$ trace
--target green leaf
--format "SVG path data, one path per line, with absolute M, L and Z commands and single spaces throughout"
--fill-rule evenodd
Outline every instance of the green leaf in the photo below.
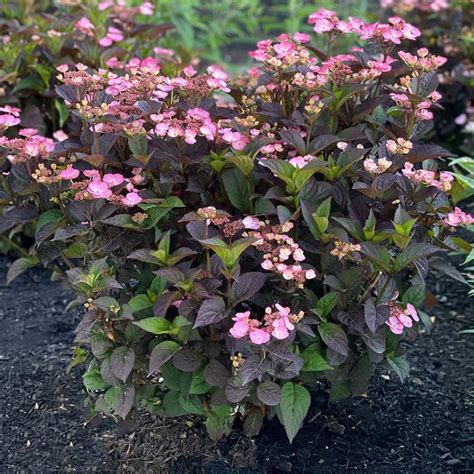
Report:
M 310 407 L 311 399 L 310 395 L 307 389 L 301 385 L 297 385 L 291 382 L 286 382 L 282 388 L 282 398 L 277 410 L 277 414 L 280 421 L 284 426 L 287 435 L 290 442 L 291 443 L 301 427 Z
M 331 388 L 329 393 L 331 402 L 335 402 L 339 400 L 345 399 L 351 395 L 351 386 L 349 380 L 340 380 L 332 383 Z
M 331 205 L 331 196 L 322 202 L 318 207 L 316 211 L 312 216 L 320 232 L 323 233 L 327 230 L 329 223 L 329 217 Z
M 398 356 L 398 357 L 387 355 L 386 359 L 388 364 L 391 369 L 393 369 L 400 379 L 402 383 L 404 382 L 409 375 L 409 371 L 410 369 L 409 364 L 404 356 Z
M 251 157 L 247 155 L 236 155 L 229 158 L 227 160 L 235 164 L 245 176 L 249 176 L 254 166 L 254 159 Z
M 163 334 L 177 334 L 178 330 L 171 322 L 165 319 L 155 317 L 151 317 L 136 321 L 132 323 L 138 326 L 145 331 L 154 334 L 158 335 Z
M 29 258 L 23 257 L 14 261 L 10 266 L 8 270 L 6 278 L 7 284 L 9 284 L 20 275 L 30 268 L 31 268 L 38 264 L 37 257 L 33 257 Z
M 228 405 L 220 405 L 213 408 L 208 414 L 205 424 L 209 435 L 212 440 L 217 441 L 223 437 L 224 435 L 228 435 L 231 431 L 232 426 L 234 417 L 231 415 L 232 411 L 231 407 Z
M 148 296 L 149 295 L 143 294 L 139 294 L 133 297 L 132 297 L 128 304 L 131 308 L 133 313 L 136 313 L 143 310 L 149 309 L 153 307 L 153 303 Z
M 36 224 L 36 234 L 40 230 L 46 225 L 52 223 L 58 223 L 64 219 L 64 216 L 61 210 L 57 209 L 49 209 L 41 214 L 38 218 Z
M 416 306 L 422 306 L 425 300 L 425 295 L 426 291 L 424 286 L 420 285 L 416 285 L 411 287 L 407 289 L 403 295 L 402 301 L 405 303 L 410 303 Z
M 55 99 L 54 104 L 59 116 L 59 127 L 62 128 L 66 122 L 69 116 L 69 110 L 66 106 L 63 101 L 59 99 Z
M 370 242 L 365 242 L 361 244 L 361 252 L 365 255 L 371 260 L 378 264 L 384 271 L 390 272 L 391 268 L 391 257 L 389 251 L 384 247 L 380 245 Z
M 316 304 L 315 313 L 319 316 L 325 321 L 326 320 L 326 316 L 330 314 L 330 313 L 335 307 L 338 301 L 339 293 L 335 291 L 331 291 L 325 295 L 320 298 Z
M 95 368 L 90 369 L 85 373 L 83 375 L 83 383 L 87 390 L 92 391 L 99 391 L 104 389 L 108 386 L 106 382 L 102 379 L 99 368 L 95 367 Z
M 227 195 L 232 205 L 241 211 L 246 211 L 250 209 L 251 205 L 251 199 L 254 189 L 253 181 L 249 178 L 245 176 L 243 172 L 238 168 L 231 168 L 229 169 L 225 169 L 222 174 L 222 182 Z
M 333 369 L 324 358 L 322 354 L 318 343 L 313 343 L 304 350 L 301 354 L 304 364 L 301 370 L 304 371 L 318 371 L 333 370 Z

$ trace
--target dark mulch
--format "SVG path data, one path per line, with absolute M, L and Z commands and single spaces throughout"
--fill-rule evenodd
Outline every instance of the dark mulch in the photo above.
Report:
M 277 422 L 270 422 L 257 440 L 248 440 L 235 430 L 229 438 L 218 443 L 210 442 L 200 421 L 193 418 L 174 420 L 156 420 L 146 415 L 140 416 L 133 424 L 121 427 L 118 433 L 109 423 L 99 419 L 85 426 L 86 413 L 82 405 L 81 383 L 79 370 L 65 376 L 77 315 L 63 312 L 71 294 L 49 281 L 45 273 L 35 272 L 21 278 L 10 287 L 0 286 L 0 421 L 0 472 L 166 472 L 181 473 L 320 472 L 324 473 L 362 471 L 378 473 L 421 472 L 474 472 L 474 429 L 472 356 L 474 352 L 474 336 L 458 332 L 474 325 L 473 299 L 467 299 L 465 287 L 444 279 L 438 279 L 434 291 L 441 303 L 428 312 L 437 318 L 433 332 L 407 344 L 412 371 L 410 380 L 403 385 L 385 371 L 380 371 L 367 397 L 330 404 L 324 394 L 315 394 L 311 411 L 304 427 L 291 446 L 287 443 L 282 429 Z M 5 261 L 0 262 L 0 281 L 4 281 Z

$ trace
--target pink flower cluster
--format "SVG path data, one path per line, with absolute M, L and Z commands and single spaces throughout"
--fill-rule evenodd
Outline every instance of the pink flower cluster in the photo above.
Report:
M 417 56 L 413 55 L 410 53 L 402 51 L 399 51 L 398 54 L 402 61 L 409 67 L 415 70 L 425 72 L 429 72 L 433 71 L 437 69 L 446 63 L 447 59 L 446 57 L 430 54 L 426 48 L 421 48 L 417 50 Z
M 100 46 L 104 47 L 108 47 L 117 42 L 123 41 L 124 37 L 123 32 L 114 27 L 110 26 L 107 31 L 106 36 L 102 38 L 99 42 Z
M 0 112 L 2 112 L 0 115 L 0 130 L 5 130 L 10 127 L 18 125 L 21 121 L 20 118 L 20 114 L 21 110 L 17 108 L 7 105 L 0 108 Z
M 413 182 L 417 184 L 424 184 L 428 186 L 433 186 L 440 190 L 445 192 L 450 190 L 454 179 L 452 173 L 445 171 L 440 172 L 439 177 L 439 181 L 436 177 L 436 173 L 430 170 L 420 169 L 416 170 L 411 162 L 406 162 L 402 171 L 402 174 Z
M 11 139 L 4 136 L 0 138 L 0 146 L 6 149 L 10 153 L 6 156 L 10 162 L 14 164 L 27 161 L 33 158 L 47 158 L 52 151 L 54 150 L 55 144 L 53 140 L 40 135 L 36 129 L 21 129 L 19 132 L 20 137 Z
M 400 307 L 399 305 L 393 302 L 389 302 L 390 310 L 390 316 L 386 324 L 388 325 L 391 332 L 398 335 L 402 334 L 405 328 L 411 328 L 413 325 L 413 321 L 419 322 L 419 317 L 415 308 L 412 304 L 408 303 L 405 308 Z
M 297 287 L 303 288 L 306 280 L 314 279 L 317 275 L 313 269 L 305 269 L 299 264 L 305 260 L 305 256 L 303 251 L 291 236 L 286 235 L 294 227 L 290 221 L 282 225 L 270 226 L 254 217 L 248 216 L 242 223 L 252 231 L 247 234 L 258 240 L 253 245 L 259 250 L 264 252 L 263 259 L 261 265 L 263 269 L 274 272 L 282 276 L 285 280 L 294 281 Z
M 93 198 L 98 199 L 102 198 L 109 199 L 114 195 L 112 188 L 122 185 L 127 181 L 125 188 L 128 191 L 126 195 L 121 197 L 120 201 L 123 205 L 131 207 L 139 204 L 142 200 L 134 186 L 133 178 L 130 180 L 126 180 L 122 174 L 116 173 L 111 173 L 105 174 L 101 179 L 99 172 L 96 170 L 84 170 L 84 175 L 92 179 L 87 187 L 87 191 Z
M 463 212 L 459 207 L 455 207 L 454 211 L 450 212 L 444 220 L 445 224 L 451 227 L 457 227 L 463 225 L 470 225 L 474 224 L 474 216 L 470 214 Z
M 152 16 L 154 9 L 154 5 L 150 2 L 147 1 L 142 3 L 135 7 L 129 7 L 126 0 L 102 0 L 98 5 L 99 11 L 103 11 L 108 9 L 112 9 L 113 13 L 119 17 L 120 19 L 125 20 L 130 17 L 136 14 L 141 14 L 147 16 Z
M 277 303 L 274 310 L 268 306 L 265 310 L 264 322 L 255 319 L 251 319 L 251 311 L 237 313 L 233 319 L 234 323 L 229 332 L 235 339 L 241 339 L 248 336 L 253 344 L 260 345 L 268 343 L 273 335 L 274 339 L 283 340 L 289 337 L 291 331 L 295 329 L 295 324 L 301 320 L 304 316 L 304 312 L 301 311 L 297 314 L 292 314 L 289 307 L 284 307 Z
M 95 28 L 93 24 L 88 18 L 84 16 L 77 21 L 75 25 L 75 29 L 86 35 L 91 37 L 94 36 Z
M 398 17 L 390 17 L 388 23 L 378 23 L 367 24 L 358 18 L 349 17 L 348 21 L 342 21 L 336 16 L 336 12 L 324 9 L 323 8 L 309 16 L 309 23 L 314 25 L 314 31 L 317 33 L 327 33 L 331 32 L 332 34 L 351 33 L 358 35 L 362 40 L 378 39 L 396 44 L 400 44 L 403 39 L 413 40 L 421 35 L 419 29 L 408 23 Z
M 389 169 L 393 162 L 389 160 L 385 157 L 378 159 L 373 159 L 367 158 L 369 159 L 364 160 L 363 164 L 366 171 L 370 173 L 375 175 L 382 174 Z
M 201 136 L 210 141 L 216 140 L 230 144 L 234 150 L 242 150 L 248 144 L 248 137 L 227 127 L 221 127 L 219 123 L 214 123 L 211 118 L 209 113 L 201 108 L 191 108 L 186 112 L 184 118 L 178 118 L 178 112 L 174 109 L 170 109 L 165 112 L 158 114 L 152 114 L 150 117 L 156 124 L 153 132 L 160 137 L 169 137 L 171 138 L 182 137 L 186 143 L 191 144 L 196 143 L 196 137 Z
M 410 75 L 401 79 L 400 85 L 396 86 L 399 92 L 394 93 L 390 93 L 391 99 L 400 107 L 409 112 L 414 111 L 417 118 L 421 120 L 431 120 L 433 117 L 433 113 L 429 110 L 433 103 L 438 102 L 442 95 L 436 91 L 432 92 L 429 96 L 420 102 L 416 95 L 416 91 L 412 90 L 412 83 Z
M 449 8 L 450 4 L 449 0 L 381 0 L 380 5 L 384 8 L 390 8 L 399 13 L 405 13 L 409 12 L 413 10 L 419 10 L 423 12 L 439 12 L 448 8 Z

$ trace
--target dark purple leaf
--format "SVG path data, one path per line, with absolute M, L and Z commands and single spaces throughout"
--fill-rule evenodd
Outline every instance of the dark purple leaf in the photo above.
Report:
M 135 353 L 133 349 L 126 346 L 122 346 L 115 349 L 112 353 L 110 360 L 110 366 L 113 374 L 125 383 L 133 368 L 135 360 Z
M 234 305 L 242 301 L 251 299 L 263 286 L 267 279 L 267 275 L 263 273 L 257 272 L 250 272 L 242 275 L 233 283 L 232 288 L 232 298 Z
M 224 300 L 220 297 L 214 297 L 204 301 L 199 309 L 195 323 L 194 328 L 202 327 L 208 325 L 213 324 L 222 320 L 227 316 L 226 307 Z
M 281 387 L 277 384 L 271 381 L 267 381 L 259 384 L 256 389 L 257 397 L 264 403 L 269 406 L 276 406 L 280 404 L 282 394 L 281 393 Z

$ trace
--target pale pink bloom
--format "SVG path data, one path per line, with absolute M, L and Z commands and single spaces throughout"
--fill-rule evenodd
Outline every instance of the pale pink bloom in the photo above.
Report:
M 126 194 L 126 196 L 121 200 L 124 205 L 132 207 L 142 202 L 142 198 L 135 192 L 130 192 Z
M 326 19 L 319 19 L 321 20 L 317 20 L 314 24 L 314 31 L 317 33 L 323 33 L 328 32 L 334 29 L 334 24 L 330 21 Z
M 230 328 L 229 332 L 234 338 L 239 339 L 244 337 L 248 334 L 249 330 L 249 327 L 246 321 L 238 321 L 234 323 L 234 325 Z
M 6 129 L 6 128 L 14 126 L 20 124 L 21 120 L 19 118 L 12 115 L 7 114 L 3 114 L 1 115 L 0 116 L 0 128 Z
M 271 270 L 273 268 L 273 264 L 271 260 L 267 259 L 261 263 L 261 267 L 266 270 Z
M 299 43 L 305 43 L 309 42 L 311 38 L 310 37 L 308 34 L 304 33 L 297 32 L 293 35 L 293 39 Z
M 250 317 L 251 313 L 251 312 L 247 310 L 248 311 L 242 312 L 240 312 L 236 313 L 234 318 L 233 319 L 234 321 L 238 320 L 247 319 Z
M 473 216 L 462 211 L 459 207 L 455 207 L 454 211 L 448 214 L 448 216 L 443 220 L 446 224 L 452 227 L 456 227 L 461 225 L 465 225 L 474 224 L 474 216 Z
M 297 156 L 288 161 L 290 162 L 289 163 L 295 167 L 300 169 L 304 167 L 307 163 L 305 157 L 301 156 Z
M 98 170 L 92 169 L 94 170 L 86 170 L 82 173 L 87 177 L 92 178 L 94 181 L 99 180 L 100 180 L 100 174 Z
M 61 142 L 67 139 L 68 137 L 68 136 L 65 132 L 61 130 L 57 130 L 57 131 L 53 133 L 53 137 L 59 142 Z
M 144 15 L 149 16 L 150 16 L 153 14 L 154 8 L 153 4 L 152 4 L 149 2 L 145 2 L 139 6 L 139 12 Z
M 316 278 L 316 272 L 314 270 L 310 269 L 311 270 L 307 270 L 305 274 L 306 279 L 308 280 Z
M 70 180 L 75 179 L 79 176 L 80 172 L 79 170 L 72 167 L 69 167 L 61 171 L 60 175 L 62 179 L 66 180 Z
M 242 224 L 248 229 L 255 230 L 259 230 L 260 228 L 260 222 L 258 218 L 253 216 L 248 216 L 242 220 Z
M 112 194 L 112 192 L 107 184 L 107 183 L 100 181 L 96 180 L 98 181 L 93 181 L 88 184 L 87 191 L 95 198 L 109 198 Z
M 84 16 L 80 20 L 76 22 L 75 27 L 76 29 L 89 36 L 93 36 L 94 34 L 95 27 L 94 26 L 88 18 Z
M 183 72 L 185 76 L 190 77 L 196 76 L 197 72 L 192 66 L 187 66 L 183 68 Z
M 13 107 L 9 105 L 5 105 L 5 106 L 0 107 L 0 112 L 4 112 L 8 114 L 12 115 L 15 117 L 19 117 L 21 112 L 21 109 L 19 108 Z
M 174 51 L 171 49 L 163 48 L 159 47 L 155 47 L 153 50 L 155 53 L 156 54 L 160 56 L 172 56 L 174 55 Z
M 286 42 L 282 42 L 274 45 L 274 50 L 276 53 L 278 58 L 282 58 L 292 53 L 295 49 L 296 48 L 294 43 Z
M 425 109 L 420 109 L 416 111 L 416 113 L 417 117 L 423 120 L 431 120 L 433 117 L 433 113 Z
M 113 174 L 109 173 L 103 176 L 103 180 L 109 187 L 117 186 L 123 183 L 125 180 L 124 176 L 118 173 Z
M 272 331 L 272 335 L 277 339 L 281 340 L 285 339 L 289 336 L 289 332 L 287 328 L 283 325 L 277 325 L 276 327 L 275 323 L 277 323 L 277 321 L 275 321 L 274 326 L 273 324 L 274 328 Z
M 266 344 L 270 339 L 270 334 L 264 330 L 262 329 L 256 328 L 258 329 L 253 329 L 250 333 L 250 338 L 251 342 L 257 345 L 259 345 Z

